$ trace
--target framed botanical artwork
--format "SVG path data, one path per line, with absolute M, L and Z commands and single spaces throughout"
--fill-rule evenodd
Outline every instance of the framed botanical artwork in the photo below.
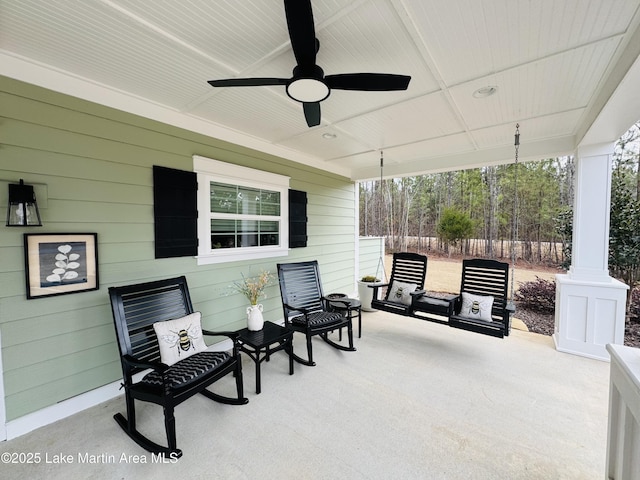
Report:
M 24 234 L 24 239 L 27 299 L 31 299 L 94 290 L 99 289 L 98 272 L 98 258 L 97 233 L 39 233 L 37 234 Z

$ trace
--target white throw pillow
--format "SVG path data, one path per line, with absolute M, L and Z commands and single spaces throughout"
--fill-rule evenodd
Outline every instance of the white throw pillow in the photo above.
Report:
M 154 323 L 153 327 L 157 336 L 160 350 L 161 362 L 170 366 L 181 360 L 199 352 L 205 351 L 208 348 L 204 341 L 201 326 L 201 312 L 194 312 L 192 314 L 172 320 Z
M 388 300 L 394 302 L 401 303 L 407 305 L 411 305 L 411 293 L 415 291 L 417 287 L 417 284 L 412 284 L 400 282 L 394 280 L 392 284 L 391 289 L 388 296 Z
M 492 320 L 491 313 L 494 300 L 494 296 L 487 296 L 475 295 L 464 292 L 462 294 L 462 305 L 458 316 L 470 319 L 476 319 L 491 322 Z

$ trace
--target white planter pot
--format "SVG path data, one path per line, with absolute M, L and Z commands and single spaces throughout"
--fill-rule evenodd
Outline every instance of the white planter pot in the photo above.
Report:
M 374 289 L 368 286 L 375 285 L 381 285 L 383 282 L 366 282 L 358 281 L 358 287 L 359 299 L 362 305 L 362 310 L 367 311 L 378 311 L 371 307 L 371 303 L 373 299 L 373 295 Z M 381 289 L 378 289 L 378 294 L 377 298 L 380 298 Z

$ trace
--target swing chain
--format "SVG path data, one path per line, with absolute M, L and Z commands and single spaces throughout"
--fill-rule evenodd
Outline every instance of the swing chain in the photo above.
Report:
M 517 257 L 516 250 L 517 250 L 518 226 L 517 215 L 518 217 L 518 165 L 520 140 L 519 123 L 517 123 L 514 137 L 515 157 L 514 186 L 513 215 L 511 255 L 512 268 L 511 277 L 511 291 L 510 293 L 511 301 L 514 302 L 514 297 L 515 265 Z
M 383 281 L 386 281 L 386 273 L 384 261 L 384 233 L 382 230 L 383 221 L 382 214 L 382 200 L 384 199 L 383 188 L 383 171 L 384 165 L 383 156 L 383 152 L 381 149 L 380 154 L 380 176 L 379 195 L 380 197 L 379 218 L 380 240 L 378 264 L 376 270 L 376 278 L 378 278 L 378 274 L 381 270 L 383 275 L 379 278 Z

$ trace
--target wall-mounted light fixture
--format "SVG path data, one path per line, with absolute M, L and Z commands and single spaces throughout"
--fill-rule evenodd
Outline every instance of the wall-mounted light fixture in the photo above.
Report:
M 21 179 L 19 184 L 9 184 L 9 196 L 6 226 L 42 226 L 41 218 L 38 208 L 33 186 L 29 185 L 25 185 L 23 180 Z

